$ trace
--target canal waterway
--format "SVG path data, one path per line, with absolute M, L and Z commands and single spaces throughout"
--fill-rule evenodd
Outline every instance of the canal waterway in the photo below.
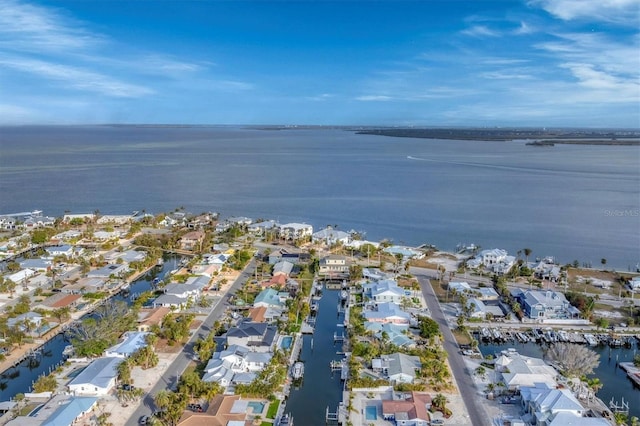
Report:
M 326 408 L 335 413 L 342 398 L 343 383 L 340 377 L 340 371 L 330 372 L 330 361 L 340 361 L 344 356 L 337 352 L 342 352 L 342 342 L 334 343 L 334 333 L 341 335 L 346 330 L 337 324 L 343 324 L 344 316 L 337 308 L 340 301 L 340 291 L 324 289 L 322 298 L 319 302 L 314 334 L 304 336 L 303 345 L 300 358 L 305 364 L 304 376 L 302 384 L 299 388 L 293 388 L 287 402 L 285 412 L 291 412 L 295 425 L 318 425 L 325 424 Z
M 0 376 L 0 401 L 5 401 L 14 398 L 16 394 L 29 392 L 33 383 L 40 375 L 49 373 L 64 361 L 63 350 L 70 342 L 66 340 L 63 333 L 59 333 L 41 347 L 37 354 L 27 358 L 17 365 L 3 372 Z M 157 277 L 163 277 L 176 266 L 172 256 L 160 267 L 155 267 L 130 285 L 130 295 L 137 294 L 150 290 L 153 279 Z M 120 293 L 113 296 L 113 300 L 123 300 L 131 305 L 131 298 Z M 90 313 L 82 317 L 83 319 L 93 314 Z
M 597 393 L 598 397 L 608 406 L 612 398 L 620 405 L 622 398 L 629 403 L 629 416 L 635 416 L 640 418 L 640 391 L 628 377 L 625 371 L 618 367 L 617 362 L 632 362 L 635 354 L 639 352 L 635 344 L 632 348 L 600 346 L 591 347 L 594 351 L 600 354 L 600 364 L 589 377 L 598 377 L 604 386 Z M 539 358 L 543 358 L 543 351 L 547 347 L 543 344 L 529 343 L 510 343 L 506 344 L 480 344 L 479 349 L 484 356 L 493 355 L 509 348 L 514 348 L 522 355 Z

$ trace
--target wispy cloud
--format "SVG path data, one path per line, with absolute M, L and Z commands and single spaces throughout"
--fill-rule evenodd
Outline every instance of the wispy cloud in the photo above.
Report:
M 307 100 L 312 101 L 321 102 L 326 101 L 330 99 L 335 98 L 336 94 L 324 93 L 319 95 L 314 96 L 310 96 L 306 97 Z
M 61 83 L 66 87 L 78 90 L 84 90 L 94 92 L 113 97 L 133 98 L 155 93 L 151 89 L 141 86 L 123 82 L 105 75 L 71 66 L 46 62 L 40 60 L 17 58 L 0 58 L 0 66 L 8 67 L 12 69 L 42 77 Z
M 389 96 L 385 95 L 362 95 L 364 96 L 359 96 L 355 98 L 355 99 L 359 101 L 370 102 L 378 102 L 383 101 L 381 102 L 389 101 L 393 100 L 393 98 Z
M 584 20 L 592 22 L 603 21 L 626 25 L 633 25 L 637 27 L 639 19 L 639 5 L 637 0 L 531 0 L 528 4 L 540 7 L 556 17 L 566 21 L 573 20 Z
M 93 46 L 102 42 L 105 37 L 86 31 L 81 24 L 51 9 L 31 4 L 26 4 L 11 0 L 0 0 L 0 47 L 16 51 L 30 52 L 59 51 L 67 51 L 71 49 L 82 49 Z
M 469 36 L 481 38 L 482 37 L 498 37 L 502 35 L 499 31 L 492 29 L 487 26 L 483 25 L 475 25 L 461 31 L 462 34 Z

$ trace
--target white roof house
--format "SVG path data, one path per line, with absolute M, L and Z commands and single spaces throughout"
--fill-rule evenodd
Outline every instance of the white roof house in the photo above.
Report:
M 409 324 L 411 318 L 410 314 L 403 311 L 397 304 L 391 302 L 377 303 L 377 309 L 373 310 L 367 310 L 363 312 L 366 321 L 386 323 L 403 324 Z
M 420 370 L 421 366 L 420 357 L 408 355 L 401 353 L 393 353 L 391 354 L 385 355 L 378 359 L 372 359 L 372 365 L 374 370 L 379 370 L 388 377 L 389 380 L 395 383 L 413 383 L 417 375 L 417 370 Z
M 14 283 L 19 284 L 24 282 L 33 276 L 36 275 L 36 271 L 35 271 L 31 269 L 23 269 L 19 271 L 7 276 L 6 278 Z
M 313 226 L 303 223 L 288 223 L 286 224 L 282 224 L 279 226 L 280 236 L 285 239 L 293 240 L 297 240 L 306 237 L 310 237 L 313 233 Z
M 341 244 L 345 245 L 349 243 L 351 238 L 350 234 L 346 232 L 338 230 L 329 226 L 324 229 L 317 232 L 313 233 L 312 238 L 312 242 L 317 243 L 321 243 L 329 246 L 337 244 Z
M 635 276 L 637 277 L 633 277 L 629 282 L 629 287 L 633 290 L 635 291 L 640 289 L 640 276 Z
M 110 357 L 126 358 L 130 356 L 139 349 L 146 346 L 146 336 L 150 333 L 146 332 L 127 332 L 123 341 L 105 350 L 105 356 Z
M 95 360 L 90 364 L 68 384 L 69 391 L 75 395 L 84 395 L 103 396 L 108 394 L 111 389 L 115 386 L 117 374 L 117 367 L 124 359 L 116 357 L 103 357 Z
M 61 255 L 68 256 L 72 256 L 74 251 L 73 246 L 69 245 L 62 245 L 60 246 L 50 246 L 45 248 L 45 250 L 51 258 L 52 257 L 53 257 Z
M 532 418 L 536 424 L 547 425 L 553 424 L 554 421 L 556 425 L 567 425 L 572 423 L 560 423 L 563 419 L 570 422 L 576 418 L 581 418 L 589 410 L 582 405 L 569 389 L 556 389 L 544 384 L 539 383 L 534 386 L 528 387 L 524 387 L 520 389 L 524 409 Z
M 389 279 L 382 280 L 370 284 L 366 284 L 363 286 L 365 293 L 370 299 L 376 303 L 391 302 L 398 304 L 402 303 L 402 299 L 406 297 L 404 290 L 400 288 L 395 280 Z
M 524 387 L 533 387 L 538 383 L 543 383 L 551 387 L 556 387 L 557 384 L 556 379 L 558 372 L 552 367 L 546 364 L 542 359 L 523 356 L 514 351 L 503 351 L 499 357 L 495 360 L 496 371 L 502 375 L 503 381 L 509 390 L 515 390 Z

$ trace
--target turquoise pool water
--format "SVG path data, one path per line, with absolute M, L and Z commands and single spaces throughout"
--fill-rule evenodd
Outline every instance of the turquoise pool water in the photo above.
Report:
M 249 401 L 247 405 L 252 408 L 253 415 L 254 414 L 259 414 L 263 412 L 265 405 L 265 403 L 257 401 Z
M 291 336 L 284 336 L 282 339 L 281 344 L 282 345 L 280 345 L 282 349 L 289 349 L 291 346 L 293 341 L 293 337 Z
M 377 420 L 377 408 L 374 406 L 367 406 L 365 409 L 365 419 L 368 420 Z

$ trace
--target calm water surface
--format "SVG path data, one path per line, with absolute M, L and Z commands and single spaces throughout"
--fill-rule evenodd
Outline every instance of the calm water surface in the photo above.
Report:
M 557 146 L 549 148 L 531 147 L 522 142 L 449 141 L 371 136 L 338 129 L 263 130 L 225 127 L 156 128 L 140 127 L 0 127 L 0 212 L 8 213 L 41 209 L 48 215 L 99 210 L 103 213 L 124 213 L 136 210 L 160 212 L 183 206 L 194 212 L 217 211 L 226 216 L 241 215 L 311 223 L 315 228 L 337 223 L 342 229 L 366 230 L 368 239 L 390 238 L 397 243 L 415 245 L 430 243 L 451 251 L 460 242 L 503 248 L 513 252 L 528 246 L 535 256 L 555 256 L 563 262 L 577 260 L 599 265 L 602 257 L 611 265 L 626 270 L 640 261 L 640 147 Z

